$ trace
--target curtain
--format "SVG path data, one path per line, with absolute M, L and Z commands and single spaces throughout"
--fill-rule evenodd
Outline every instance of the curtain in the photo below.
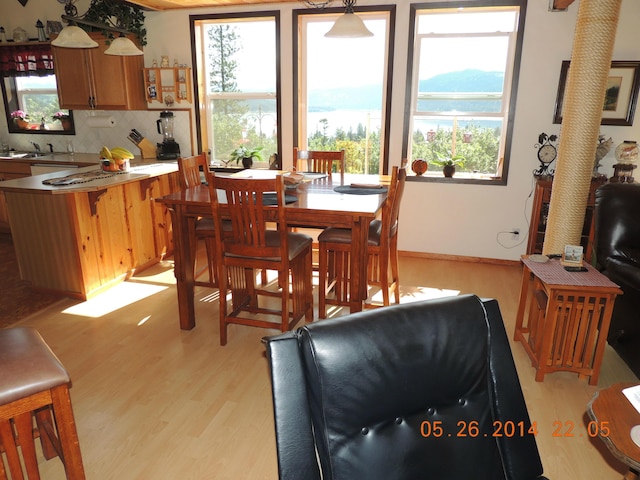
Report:
M 0 76 L 5 77 L 32 76 L 42 76 L 54 74 L 52 50 L 50 44 L 36 44 L 32 45 L 4 45 L 0 47 Z

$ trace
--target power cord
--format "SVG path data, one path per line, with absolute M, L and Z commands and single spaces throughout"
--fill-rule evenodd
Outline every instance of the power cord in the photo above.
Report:
M 520 231 L 511 230 L 509 231 L 501 231 L 497 232 L 496 237 L 496 242 L 501 246 L 506 249 L 512 249 L 517 247 L 523 244 L 527 240 L 528 234 L 528 229 L 524 234 Z M 526 198 L 524 203 L 523 214 L 525 222 L 525 225 L 529 225 L 530 221 L 527 215 L 527 205 L 533 194 L 535 186 L 535 176 L 532 176 L 531 188 L 529 193 Z M 522 235 L 522 240 L 510 246 L 504 244 L 500 236 L 507 234 L 512 235 L 517 234 Z

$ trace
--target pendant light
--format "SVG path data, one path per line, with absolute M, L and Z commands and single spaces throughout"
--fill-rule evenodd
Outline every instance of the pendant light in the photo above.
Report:
M 59 35 L 50 44 L 54 46 L 64 48 L 93 48 L 98 47 L 98 43 L 91 39 L 87 32 L 75 25 L 69 25 L 62 29 Z
M 124 35 L 130 32 L 118 26 L 114 26 L 100 23 L 84 19 L 85 14 L 81 16 L 62 15 L 61 18 L 70 24 L 62 29 L 59 36 L 50 43 L 54 46 L 65 48 L 93 48 L 98 46 L 98 44 L 86 32 L 75 24 L 81 24 L 104 31 L 118 32 L 120 36 L 114 39 L 104 53 L 108 55 L 125 56 L 143 55 L 144 53 L 129 39 Z
M 133 42 L 122 33 L 121 33 L 119 37 L 114 39 L 104 53 L 108 55 L 125 56 L 131 56 L 142 55 L 145 53 L 138 48 Z
M 373 36 L 372 31 L 368 30 L 361 18 L 354 13 L 354 7 L 356 3 L 356 0 L 343 0 L 345 8 L 345 13 L 337 19 L 333 26 L 324 36 L 331 38 L 356 38 L 369 37 Z

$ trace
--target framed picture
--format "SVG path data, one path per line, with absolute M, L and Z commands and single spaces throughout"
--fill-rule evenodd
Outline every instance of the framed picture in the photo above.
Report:
M 564 250 L 561 261 L 561 264 L 565 266 L 576 267 L 583 267 L 583 247 L 578 245 L 565 245 Z
M 601 125 L 631 126 L 633 122 L 638 94 L 640 78 L 640 62 L 632 61 L 612 61 L 610 70 L 601 121 Z M 571 61 L 563 61 L 561 70 L 553 122 L 557 124 L 562 123 L 563 102 L 566 82 Z

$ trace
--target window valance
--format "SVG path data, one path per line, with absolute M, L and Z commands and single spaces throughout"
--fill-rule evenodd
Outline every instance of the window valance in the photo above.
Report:
M 52 50 L 50 44 L 44 44 L 41 43 L 32 45 L 3 45 L 0 49 L 0 76 L 5 77 L 32 76 L 39 76 L 52 75 L 54 72 Z

